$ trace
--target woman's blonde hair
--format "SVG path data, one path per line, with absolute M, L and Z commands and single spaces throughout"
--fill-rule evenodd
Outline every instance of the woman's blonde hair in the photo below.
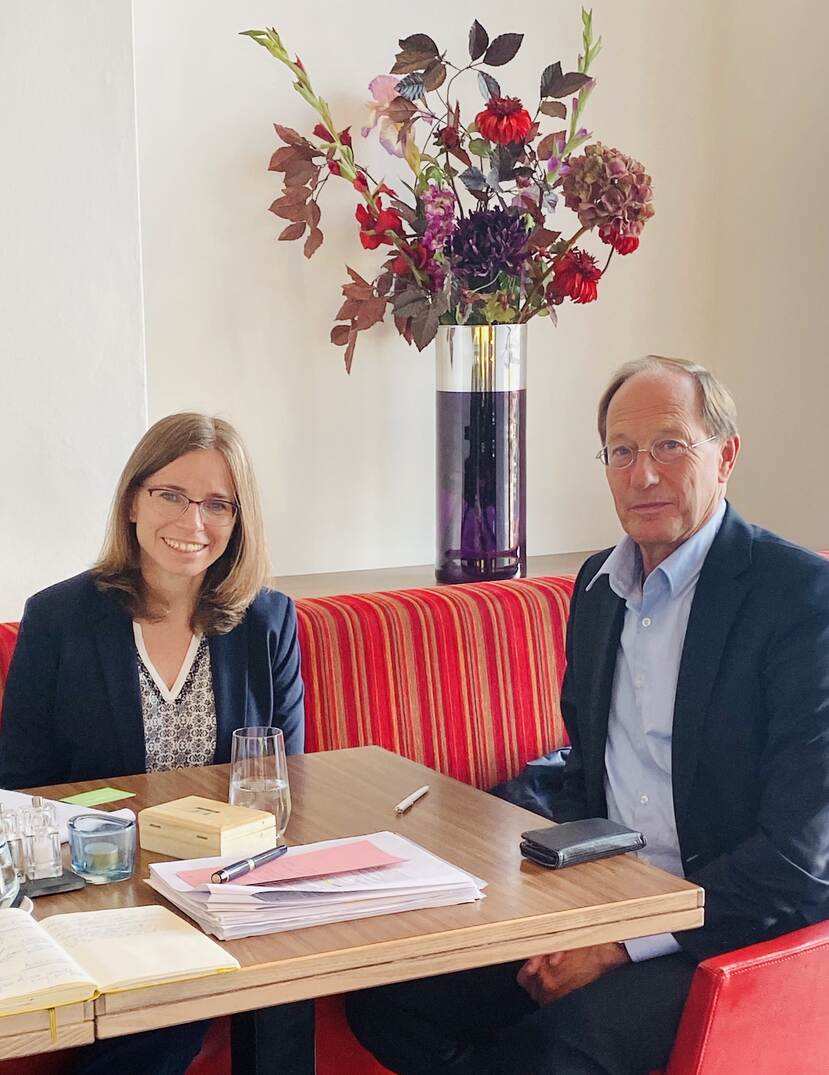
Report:
M 648 355 L 624 364 L 613 375 L 598 404 L 597 423 L 601 443 L 605 445 L 608 408 L 613 397 L 626 381 L 642 372 L 683 372 L 692 377 L 699 388 L 701 412 L 704 430 L 711 436 L 727 438 L 737 433 L 737 415 L 735 402 L 728 388 L 707 369 L 701 365 L 685 359 L 654 355 Z
M 230 471 L 238 510 L 231 538 L 223 554 L 207 571 L 192 619 L 193 628 L 207 634 L 221 634 L 229 631 L 241 621 L 247 608 L 265 582 L 269 569 L 259 496 L 251 464 L 240 436 L 228 422 L 202 414 L 186 412 L 168 416 L 155 423 L 144 435 L 130 456 L 122 472 L 112 504 L 104 543 L 98 560 L 92 569 L 99 589 L 116 593 L 133 617 L 160 619 L 167 613 L 156 596 L 149 592 L 140 569 L 140 554 L 135 525 L 129 520 L 135 492 L 150 476 L 190 451 L 215 449 L 221 453 Z

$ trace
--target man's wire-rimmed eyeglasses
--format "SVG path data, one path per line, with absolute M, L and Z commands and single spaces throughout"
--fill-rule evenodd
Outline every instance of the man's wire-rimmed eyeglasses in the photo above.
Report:
M 630 467 L 640 453 L 649 453 L 655 462 L 662 464 L 669 464 L 679 461 L 692 450 L 705 443 L 718 439 L 718 435 L 713 435 L 692 443 L 676 438 L 664 438 L 656 441 L 646 448 L 623 442 L 604 446 L 595 457 L 605 465 L 614 469 L 624 469 Z

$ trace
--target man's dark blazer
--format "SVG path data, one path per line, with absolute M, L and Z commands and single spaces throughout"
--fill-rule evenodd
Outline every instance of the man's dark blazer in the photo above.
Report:
M 672 747 L 673 796 L 678 837 L 686 876 L 706 889 L 705 926 L 675 934 L 682 948 L 697 960 L 829 918 L 829 562 L 744 521 L 729 507 L 704 563 L 695 592 L 682 653 L 675 701 Z M 577 578 L 567 634 L 567 667 L 562 692 L 563 715 L 573 747 L 552 813 L 558 821 L 606 814 L 604 757 L 613 678 L 624 615 L 624 602 L 611 591 L 606 574 L 586 590 L 610 550 L 590 557 Z
M 0 787 L 16 788 L 137 773 L 147 770 L 135 641 L 131 618 L 115 595 L 99 591 L 88 571 L 42 591 L 27 601 L 6 686 L 0 736 Z M 304 706 L 295 610 L 289 597 L 263 589 L 251 604 L 242 622 L 227 634 L 210 636 L 209 643 L 217 722 L 216 763 L 229 761 L 233 729 L 248 725 L 276 725 L 284 730 L 287 753 L 301 753 L 304 743 Z

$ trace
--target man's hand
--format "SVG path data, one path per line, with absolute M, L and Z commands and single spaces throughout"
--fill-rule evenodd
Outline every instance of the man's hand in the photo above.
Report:
M 526 961 L 517 976 L 517 980 L 537 1004 L 543 1005 L 562 998 L 569 993 L 589 983 L 611 970 L 630 961 L 624 945 L 613 942 L 533 957 Z

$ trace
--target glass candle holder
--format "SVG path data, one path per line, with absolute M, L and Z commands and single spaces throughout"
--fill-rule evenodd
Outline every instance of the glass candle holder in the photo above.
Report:
M 89 883 L 100 884 L 120 881 L 131 877 L 134 869 L 136 841 L 136 825 L 134 819 L 109 817 L 98 814 L 80 814 L 68 821 L 68 830 L 72 869 Z

